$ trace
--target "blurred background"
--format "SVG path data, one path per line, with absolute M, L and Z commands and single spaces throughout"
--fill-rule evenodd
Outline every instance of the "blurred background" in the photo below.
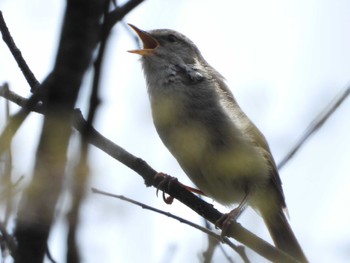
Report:
M 144 159 L 155 169 L 178 177 L 182 183 L 192 184 L 159 139 L 153 126 L 143 72 L 137 56 L 125 51 L 136 48 L 135 36 L 125 24 L 131 23 L 142 29 L 171 28 L 183 33 L 196 43 L 206 60 L 222 74 L 244 110 L 266 136 L 277 163 L 284 157 L 322 110 L 343 90 L 350 85 L 350 57 L 349 16 L 350 2 L 346 0 L 301 1 L 255 0 L 244 1 L 162 0 L 147 0 L 125 17 L 124 24 L 118 23 L 112 31 L 103 68 L 101 87 L 102 100 L 94 126 L 105 136 L 135 155 Z M 350 175 L 350 101 L 345 101 L 318 132 L 309 139 L 295 157 L 286 164 L 280 172 L 292 227 L 311 262 L 350 262 Z M 207 235 L 179 222 L 118 200 L 89 192 L 83 206 L 78 239 L 84 262 L 200 262 L 202 253 L 207 247 Z M 65 3 L 58 0 L 0 0 L 0 7 L 14 40 L 37 78 L 41 82 L 53 67 Z M 155 196 L 155 188 L 146 188 L 141 177 L 126 167 L 92 146 L 89 157 L 92 170 L 89 186 L 117 194 L 121 194 L 180 216 L 196 223 L 204 224 L 199 216 L 176 200 L 171 207 Z M 24 176 L 24 181 L 30 180 L 42 117 L 32 112 L 13 140 L 13 179 Z M 25 97 L 30 95 L 28 85 L 5 44 L 0 42 L 0 84 L 8 82 L 12 90 Z M 65 213 L 71 197 L 68 193 L 62 195 L 57 211 L 57 220 L 49 240 L 50 251 L 57 262 L 64 262 L 66 228 Z M 253 210 L 247 209 L 239 220 L 241 224 L 266 240 L 271 240 L 261 219 Z M 92 72 L 86 75 L 77 107 L 86 110 Z M 0 98 L 0 129 L 5 125 L 4 113 L 5 101 Z M 219 248 L 214 255 L 214 262 L 227 262 Z M 253 253 L 248 256 L 255 262 L 267 262 Z M 69 157 L 74 158 L 76 151 L 73 139 Z M 208 199 L 223 212 L 230 210 Z M 11 114 L 20 109 L 11 103 Z M 234 260 L 238 256 L 226 249 Z

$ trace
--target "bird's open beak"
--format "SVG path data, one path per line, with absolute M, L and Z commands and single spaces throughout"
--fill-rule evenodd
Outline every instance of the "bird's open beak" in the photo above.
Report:
M 159 42 L 147 32 L 142 30 L 131 24 L 128 24 L 138 35 L 141 40 L 143 44 L 143 49 L 131 50 L 130 50 L 127 52 L 138 54 L 144 56 L 146 56 L 152 54 L 155 49 L 159 46 Z

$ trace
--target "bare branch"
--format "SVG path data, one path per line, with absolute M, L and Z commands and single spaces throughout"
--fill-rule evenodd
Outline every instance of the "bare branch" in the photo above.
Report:
M 9 31 L 4 19 L 1 10 L 0 12 L 0 30 L 2 34 L 2 37 L 4 41 L 7 45 L 16 61 L 20 69 L 22 70 L 23 74 L 31 88 L 32 93 L 33 92 L 37 90 L 39 88 L 40 84 L 37 80 L 27 64 L 22 55 L 20 50 L 17 47 Z
M 221 242 L 222 241 L 221 236 L 206 228 L 194 223 L 187 220 L 181 217 L 174 215 L 169 212 L 165 212 L 159 209 L 150 206 L 145 204 L 126 197 L 122 195 L 118 195 L 106 192 L 95 188 L 91 188 L 92 192 L 98 194 L 107 196 L 117 198 L 141 207 L 148 210 L 161 214 L 179 221 L 180 222 L 188 225 L 203 232 Z
M 75 110 L 73 121 L 73 127 L 80 132 L 84 130 L 88 130 L 88 142 L 92 144 L 139 174 L 144 179 L 146 186 L 151 186 L 158 187 L 162 178 L 158 177 L 155 178 L 157 171 L 152 168 L 143 160 L 133 155 L 103 136 L 84 120 L 80 110 Z M 228 231 L 228 235 L 245 245 L 264 257 L 272 261 L 281 262 L 297 262 L 288 255 L 269 244 L 249 231 L 242 227 L 239 223 L 235 222 Z M 179 184 L 174 183 L 169 187 L 165 185 L 159 188 L 184 204 L 209 221 L 214 223 L 224 215 L 210 205 L 190 192 Z
M 13 116 L 5 128 L 3 132 L 0 136 L 0 155 L 9 148 L 12 138 L 16 133 L 19 128 L 28 115 L 30 111 L 27 109 L 32 109 L 42 98 L 46 91 L 46 87 L 51 80 L 49 76 L 42 84 L 40 90 L 33 86 L 31 90 L 34 91 L 33 96 L 28 100 L 26 104 L 18 113 Z M 108 14 L 105 21 L 105 25 L 102 32 L 100 36 L 107 37 L 110 31 L 117 22 L 124 18 L 127 13 L 128 13 L 145 0 L 130 0 L 122 6 L 117 8 L 113 11 Z M 22 56 L 21 58 L 25 63 L 18 64 L 24 73 L 26 78 L 33 74 L 29 69 L 27 70 L 26 64 Z M 3 21 L 1 29 L 5 34 L 5 35 L 10 36 L 10 33 L 6 34 L 8 30 L 4 20 L 1 12 L 1 17 Z M 10 44 L 10 49 L 16 50 L 17 48 L 12 40 L 6 43 Z M 30 79 L 36 80 L 34 76 Z M 77 61 L 77 65 L 81 62 Z M 75 58 L 72 55 L 71 58 Z
M 23 122 L 30 112 L 27 108 L 33 108 L 41 98 L 44 89 L 39 89 L 40 84 L 39 83 L 25 61 L 20 51 L 15 44 L 13 39 L 11 36 L 7 26 L 2 15 L 2 13 L 0 10 L 0 29 L 2 33 L 3 39 L 8 46 L 29 84 L 34 95 L 29 99 L 19 112 L 12 117 L 8 122 L 3 132 L 0 137 L 0 155 L 9 148 L 11 142 L 13 137 Z
M 153 185 L 155 187 L 167 193 L 186 205 L 210 222 L 214 223 L 224 215 L 210 205 L 190 192 L 181 185 L 177 183 L 173 183 L 170 185 L 163 185 L 159 187 L 159 184 L 162 178 L 154 176 L 158 173 L 143 160 L 134 156 L 116 144 L 104 137 L 92 127 L 88 127 L 81 114 L 80 111 L 76 111 L 74 119 L 74 126 L 79 132 L 82 127 L 89 130 L 89 142 L 130 168 L 142 176 L 147 186 Z M 243 227 L 238 223 L 236 222 L 231 225 L 227 235 L 233 238 L 249 247 L 256 252 L 264 257 L 273 261 L 286 262 L 297 262 L 288 255 L 272 246 Z
M 0 86 L 0 96 L 16 104 L 21 107 L 26 107 L 28 100 L 28 99 L 23 97 L 12 91 L 7 88 L 6 89 L 6 84 L 2 86 Z M 44 113 L 43 110 L 42 103 L 40 103 L 29 109 L 32 111 L 43 114 Z
M 92 192 L 95 193 L 120 199 L 127 202 L 134 204 L 143 208 L 169 217 L 179 221 L 180 222 L 188 225 L 206 234 L 214 239 L 218 242 L 222 242 L 228 245 L 229 246 L 239 254 L 242 258 L 246 258 L 245 252 L 240 247 L 242 246 L 237 246 L 232 243 L 228 238 L 221 238 L 221 236 L 215 233 L 209 229 L 189 221 L 181 217 L 174 215 L 169 212 L 165 212 L 156 208 L 150 206 L 145 204 L 126 197 L 122 195 L 118 195 L 110 193 L 95 188 L 91 188 Z M 242 254 L 243 251 L 243 256 Z
M 143 0 L 130 0 L 127 2 L 122 6 L 116 8 L 112 11 L 109 14 L 107 18 L 106 23 L 105 34 L 108 34 L 109 32 L 115 24 L 124 18 L 126 14 L 127 14 L 136 7 L 143 2 L 145 1 Z
M 329 118 L 338 108 L 345 100 L 349 95 L 350 93 L 350 86 L 345 89 L 346 90 L 341 91 L 331 103 L 314 119 L 306 130 L 304 134 L 295 145 L 288 153 L 280 162 L 278 165 L 278 169 L 282 169 L 285 165 L 301 148 L 304 144 L 310 137 L 313 134 L 321 128 Z
M 76 238 L 79 225 L 80 207 L 85 197 L 86 185 L 90 176 L 90 169 L 88 159 L 88 151 L 89 145 L 86 139 L 86 132 L 82 131 L 80 139 L 81 139 L 79 161 L 74 171 L 74 175 L 72 176 L 70 189 L 72 198 L 71 206 L 67 215 L 68 223 L 67 248 L 66 261 L 69 263 L 80 262 L 81 258 Z M 90 96 L 87 123 L 93 124 L 98 107 L 100 103 L 99 91 L 103 60 L 109 34 L 103 34 L 101 37 L 100 43 L 98 47 L 98 52 L 97 57 L 93 63 L 94 67 L 94 72 Z M 104 8 L 102 19 L 103 19 L 102 28 L 102 33 L 106 25 L 106 17 L 109 11 L 110 1 L 104 1 Z

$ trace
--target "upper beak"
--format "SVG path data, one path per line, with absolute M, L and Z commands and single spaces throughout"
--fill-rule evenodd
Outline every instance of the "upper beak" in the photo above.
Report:
M 143 44 L 143 49 L 131 50 L 130 50 L 127 52 L 134 53 L 145 56 L 148 55 L 152 54 L 154 50 L 155 49 L 159 46 L 159 42 L 150 34 L 145 31 L 142 30 L 131 24 L 128 24 L 138 35 L 141 40 Z

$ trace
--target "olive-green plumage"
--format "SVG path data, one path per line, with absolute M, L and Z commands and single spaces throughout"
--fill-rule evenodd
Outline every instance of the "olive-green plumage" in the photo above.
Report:
M 222 75 L 207 63 L 194 43 L 183 35 L 175 31 L 166 29 L 154 30 L 146 32 L 132 26 L 140 37 L 144 44 L 144 49 L 130 51 L 142 55 L 141 59 L 147 83 L 154 124 L 161 139 L 185 172 L 198 188 L 210 197 L 222 204 L 229 205 L 240 203 L 247 195 L 247 203 L 259 212 L 263 218 L 277 247 L 283 250 L 302 262 L 307 261 L 305 256 L 289 225 L 283 210 L 286 206 L 280 179 L 266 139 L 241 109 L 226 84 Z

